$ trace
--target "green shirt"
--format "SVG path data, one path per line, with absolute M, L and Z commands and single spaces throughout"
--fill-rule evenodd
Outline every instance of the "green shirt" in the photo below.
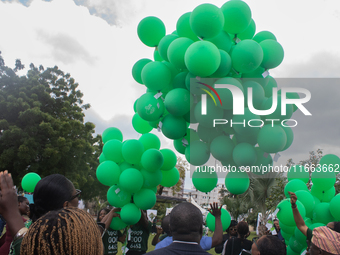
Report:
M 152 225 L 151 222 L 148 222 L 148 227 L 147 229 L 142 226 L 139 224 L 134 225 L 129 229 L 131 229 L 130 236 L 130 240 L 128 240 L 127 248 L 132 251 L 146 252 L 148 248 L 148 240 Z
M 121 232 L 117 230 L 112 230 L 114 229 L 109 228 L 105 233 L 102 238 L 104 247 L 104 254 L 116 254 L 118 251 L 118 242 L 120 237 L 123 236 Z

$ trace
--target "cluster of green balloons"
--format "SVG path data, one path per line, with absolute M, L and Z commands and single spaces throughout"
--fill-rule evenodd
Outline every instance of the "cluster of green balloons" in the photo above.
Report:
M 110 127 L 105 130 L 102 135 L 102 139 L 104 144 L 102 152 L 99 158 L 100 163 L 96 171 L 96 176 L 100 183 L 110 187 L 107 193 L 107 199 L 110 205 L 121 208 L 120 218 L 116 217 L 111 223 L 112 228 L 118 230 L 122 229 L 128 225 L 132 225 L 137 223 L 141 216 L 140 210 L 145 210 L 150 209 L 156 204 L 156 198 L 157 186 L 160 185 L 167 187 L 172 187 L 178 182 L 180 177 L 179 172 L 176 167 L 177 157 L 175 153 L 169 149 L 160 149 L 161 143 L 158 137 L 151 133 L 145 133 L 138 139 L 132 139 L 123 141 L 123 134 L 118 128 Z
M 196 166 L 204 165 L 212 155 L 225 166 L 248 166 L 272 164 L 272 157 L 268 154 L 286 150 L 293 142 L 292 128 L 268 123 L 261 128 L 238 125 L 231 126 L 230 122 L 252 121 L 253 126 L 263 119 L 289 119 L 295 110 L 292 105 L 287 105 L 287 115 L 281 116 L 280 93 L 273 94 L 272 88 L 277 88 L 277 83 L 273 77 L 264 75 L 265 71 L 276 67 L 282 62 L 284 55 L 283 49 L 273 33 L 266 31 L 255 33 L 256 27 L 249 7 L 245 2 L 232 0 L 219 7 L 208 3 L 197 6 L 193 11 L 183 14 L 177 21 L 176 30 L 170 34 L 166 34 L 165 25 L 158 17 L 146 17 L 139 24 L 137 30 L 139 38 L 146 46 L 155 47 L 154 60 L 144 58 L 137 61 L 132 68 L 132 75 L 136 82 L 145 85 L 147 91 L 135 101 L 134 108 L 135 114 L 132 121 L 133 126 L 137 132 L 144 134 L 155 128 L 162 132 L 167 138 L 172 139 L 176 150 L 185 156 L 190 164 Z M 252 88 L 253 106 L 259 110 L 269 109 L 277 96 L 278 108 L 268 116 L 260 116 L 253 114 L 246 106 L 244 115 L 233 115 L 233 99 L 230 90 L 215 87 L 219 84 L 232 84 L 244 92 L 246 103 L 248 96 L 247 88 Z M 229 124 L 213 127 L 213 119 L 227 119 Z M 202 114 L 202 94 L 206 94 L 207 114 Z M 288 97 L 295 98 L 298 94 L 291 93 Z M 244 189 L 235 189 L 236 195 Z M 197 189 L 207 193 L 207 188 Z M 191 124 L 195 124 L 198 128 L 192 128 Z M 241 179 L 239 183 L 249 183 Z
M 332 154 L 327 154 L 322 157 L 317 167 L 306 165 L 295 165 L 290 168 L 287 174 L 288 182 L 283 190 L 287 198 L 281 201 L 277 207 L 279 210 L 277 216 L 280 221 L 281 232 L 287 245 L 287 254 L 300 254 L 306 247 L 306 237 L 297 228 L 294 219 L 288 192 L 294 192 L 297 197 L 297 206 L 301 215 L 304 219 L 307 226 L 312 229 L 316 227 L 327 225 L 329 222 L 340 221 L 340 194 L 335 195 L 336 170 L 340 165 L 340 158 Z M 306 184 L 310 182 L 309 174 L 312 170 L 311 178 L 312 186 L 310 191 Z
M 37 173 L 31 172 L 29 173 L 27 173 L 23 178 L 21 182 L 21 185 L 24 191 L 31 193 L 33 193 L 36 185 L 41 179 L 41 178 Z

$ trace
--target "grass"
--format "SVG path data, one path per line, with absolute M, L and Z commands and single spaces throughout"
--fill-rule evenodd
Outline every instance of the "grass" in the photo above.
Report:
M 148 251 L 146 252 L 153 251 L 155 247 L 151 244 L 152 240 L 154 237 L 154 235 L 150 234 L 148 241 Z M 251 240 L 255 237 L 256 237 L 256 232 L 254 231 L 252 231 L 250 235 L 250 236 L 246 239 Z M 120 243 L 118 243 L 118 251 L 117 255 L 122 255 L 122 251 L 121 250 L 122 244 Z M 208 251 L 211 254 L 217 255 L 217 254 L 214 249 L 213 247 L 212 249 Z M 210 232 L 209 232 L 208 236 L 212 236 L 214 234 Z

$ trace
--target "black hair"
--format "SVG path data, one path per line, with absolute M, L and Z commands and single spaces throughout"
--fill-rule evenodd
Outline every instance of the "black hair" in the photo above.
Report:
M 277 236 L 267 235 L 259 240 L 257 243 L 258 249 L 261 255 L 286 255 L 286 246 Z
M 97 215 L 97 222 L 96 220 L 97 223 L 100 222 L 99 217 L 101 212 L 104 211 L 105 211 L 107 215 L 110 211 L 110 209 L 108 208 L 104 208 L 100 210 Z
M 240 221 L 237 225 L 237 231 L 241 238 L 244 239 L 245 235 L 247 235 L 249 231 L 249 227 L 247 222 L 243 221 Z
M 235 220 L 231 220 L 231 222 L 229 226 L 226 231 L 229 232 L 230 228 L 237 226 L 238 222 Z
M 164 217 L 162 221 L 161 226 L 164 232 L 169 236 L 173 235 L 171 233 L 169 223 L 170 225 L 170 215 L 168 215 Z
M 65 202 L 70 200 L 72 198 L 72 194 L 74 189 L 72 182 L 64 176 L 59 174 L 53 174 L 48 176 L 41 179 L 37 184 L 34 190 L 33 198 L 34 202 L 34 206 L 29 209 L 32 209 L 31 214 L 31 218 L 34 223 L 37 219 L 48 212 L 53 210 L 57 210 L 63 208 Z
M 339 234 L 340 232 L 340 222 L 334 222 L 334 231 L 338 232 Z
M 187 202 L 183 202 L 172 209 L 170 216 L 170 229 L 175 239 L 176 235 L 176 239 L 184 241 L 191 241 L 202 235 L 203 228 L 202 223 L 203 225 L 203 219 L 201 211 L 197 207 L 192 204 Z
M 18 196 L 18 203 L 21 203 L 25 201 L 25 200 L 29 200 L 25 197 L 23 196 Z

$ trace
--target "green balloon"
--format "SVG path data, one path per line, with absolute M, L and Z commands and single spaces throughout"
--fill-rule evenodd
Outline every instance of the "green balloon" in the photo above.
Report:
M 183 139 L 182 138 L 180 139 L 173 140 L 173 143 L 174 147 L 178 153 L 183 154 L 184 156 L 185 152 L 186 146 L 183 142 Z
M 143 84 L 143 82 L 141 76 L 142 69 L 143 69 L 145 65 L 151 62 L 152 62 L 152 60 L 144 58 L 139 60 L 134 64 L 134 65 L 132 69 L 132 75 L 136 82 Z
M 107 199 L 110 205 L 111 205 L 115 207 L 122 207 L 127 204 L 130 203 L 131 199 L 131 194 L 121 189 L 116 185 L 112 185 L 114 186 L 110 187 L 107 193 Z
M 175 167 L 170 170 L 166 171 L 162 171 L 163 179 L 162 177 L 161 185 L 165 187 L 171 187 L 177 184 L 180 178 L 180 175 L 178 169 Z
M 300 165 L 292 165 L 288 171 L 287 175 L 288 181 L 290 181 L 294 179 L 298 179 L 306 183 L 309 181 L 309 171 L 304 166 Z
M 136 192 L 133 196 L 133 200 L 136 206 L 142 210 L 146 210 L 150 209 L 155 205 L 156 201 L 156 194 L 150 189 L 141 189 L 140 191 Z
M 99 163 L 102 163 L 107 160 L 105 157 L 103 153 L 101 153 L 99 157 Z
M 160 55 L 164 60 L 169 61 L 167 53 L 169 45 L 176 39 L 179 38 L 178 35 L 171 34 L 164 36 L 160 41 L 158 46 L 158 50 Z
M 277 216 L 280 221 L 280 226 L 281 224 L 281 222 L 286 225 L 290 226 L 294 226 L 296 225 L 294 219 L 293 213 L 291 207 L 290 199 L 285 199 L 280 202 L 277 207 L 279 209 L 279 213 L 278 211 Z M 300 213 L 303 219 L 306 215 L 306 211 L 303 205 L 300 201 L 296 201 L 297 206 Z
M 300 180 L 296 179 L 290 181 L 285 185 L 284 192 L 286 197 L 289 198 L 290 198 L 290 196 L 288 192 L 292 192 L 295 193 L 297 191 L 301 190 L 308 191 L 308 188 L 304 182 Z
M 214 101 L 209 97 L 207 97 L 206 104 L 206 115 L 203 115 L 201 109 L 202 111 L 202 101 L 198 102 L 195 107 L 194 110 L 194 115 L 199 124 L 204 126 L 208 128 L 213 128 L 214 120 L 215 119 L 222 119 L 223 117 L 223 109 L 215 105 Z
M 232 158 L 232 155 L 234 147 L 235 147 L 229 136 L 223 135 L 217 137 L 211 142 L 210 147 L 210 151 L 213 157 L 218 160 L 221 161 L 226 161 Z
M 225 18 L 224 29 L 227 32 L 233 34 L 237 34 L 242 32 L 247 29 L 251 21 L 251 11 L 249 7 L 245 2 L 241 1 L 229 1 L 222 5 L 221 9 L 223 13 Z
M 161 145 L 160 139 L 159 139 L 157 135 L 150 133 L 146 133 L 148 134 L 143 134 L 139 139 L 139 140 L 143 145 L 145 150 L 151 149 L 151 148 L 159 150 Z
M 174 89 L 178 88 L 187 89 L 186 87 L 185 80 L 188 73 L 186 70 L 185 72 L 181 72 L 176 75 L 173 80 L 173 87 Z
M 253 19 L 251 19 L 251 21 L 247 28 L 242 32 L 238 34 L 237 35 L 238 38 L 242 40 L 248 39 L 252 39 L 255 33 L 256 29 L 256 25 Z
M 24 190 L 31 193 L 34 192 L 35 187 L 37 183 L 41 180 L 41 178 L 37 173 L 31 172 L 29 173 L 27 173 L 23 178 L 21 182 L 21 185 L 23 189 Z
M 258 68 L 251 72 L 246 73 L 242 73 L 242 81 L 244 82 L 248 80 L 250 80 L 254 81 L 258 83 L 264 88 L 268 84 L 269 80 L 269 76 L 263 77 L 263 73 L 266 71 L 263 67 L 259 66 Z
M 217 47 L 213 43 L 206 41 L 198 41 L 190 45 L 186 51 L 184 59 L 185 60 L 185 64 L 189 72 L 200 77 L 206 77 L 213 74 L 219 68 L 221 60 L 221 56 L 219 51 Z
M 118 217 L 113 217 L 111 222 L 110 224 L 110 228 L 114 230 L 122 230 L 128 225 L 126 224 Z
M 122 207 L 120 215 L 123 222 L 128 225 L 133 225 L 137 223 L 140 220 L 141 216 L 141 212 L 139 208 L 134 204 L 132 203 L 128 203 L 130 204 L 127 204 L 123 207 Z
M 284 56 L 284 51 L 280 43 L 279 43 L 275 40 L 269 39 L 261 41 L 260 44 L 261 48 L 262 46 L 263 54 L 263 59 L 261 65 L 263 67 L 266 69 L 272 69 L 280 65 L 283 60 Z
M 164 160 L 164 161 L 161 167 L 161 170 L 166 171 L 173 169 L 176 166 L 177 162 L 177 157 L 175 153 L 172 150 L 168 149 L 161 149 L 160 151 L 163 156 Z
M 126 192 L 131 194 L 136 192 L 140 190 L 143 185 L 144 181 L 143 176 L 140 171 L 134 168 L 129 168 L 122 172 L 119 179 L 119 187 Z
M 154 128 L 150 126 L 148 122 L 141 118 L 138 114 L 139 113 L 135 113 L 132 119 L 132 125 L 136 132 L 142 134 L 148 133 Z
M 231 221 L 231 217 L 229 212 L 223 208 L 221 210 L 221 219 L 223 231 L 225 231 L 229 228 Z M 209 212 L 206 218 L 206 222 L 208 227 L 211 231 L 215 231 L 215 217 L 210 213 Z
M 298 199 L 304 206 L 306 210 L 306 215 L 310 215 L 313 211 L 315 206 L 315 201 L 313 197 L 310 193 L 309 191 L 303 190 L 299 190 L 295 192 L 295 193 Z
M 273 160 L 270 154 L 266 153 L 259 147 L 255 147 L 255 149 L 257 156 L 257 161 L 252 165 L 257 166 L 259 167 L 255 169 L 256 170 L 251 172 L 257 175 L 262 175 L 268 173 L 268 172 L 270 168 L 273 164 Z
M 220 8 L 212 4 L 205 3 L 207 4 L 202 4 L 196 7 L 192 12 L 190 16 L 190 25 L 192 30 L 198 37 L 203 38 L 211 38 L 217 35 L 222 31 L 224 24 L 224 16 Z
M 290 236 L 294 235 L 294 234 L 296 227 L 295 225 L 293 226 L 286 225 L 281 222 L 279 223 L 280 225 L 281 231 L 283 231 L 289 236 Z M 291 237 L 287 238 L 289 239 Z
M 323 171 L 322 168 L 316 168 L 314 172 L 312 173 L 311 177 L 313 185 L 317 189 L 324 191 L 328 190 L 333 187 L 336 181 L 336 174 L 333 172 L 328 172 L 328 168 L 327 167 L 323 169 L 327 171 Z
M 163 61 L 163 59 L 160 55 L 158 50 L 155 49 L 153 56 L 154 56 L 154 60 L 157 61 L 161 61 L 159 62 Z
M 340 158 L 337 156 L 333 154 L 325 154 L 320 160 L 319 164 L 320 164 L 322 169 L 328 169 L 329 172 L 334 171 L 335 173 L 336 169 L 338 174 L 339 172 L 340 162 Z
M 222 104 L 218 103 L 218 101 L 216 97 L 218 107 L 228 110 L 234 109 L 233 108 L 233 96 L 230 90 L 229 89 L 221 88 L 216 88 L 216 85 L 223 84 L 229 84 L 238 87 L 243 93 L 244 91 L 243 87 L 239 80 L 230 77 L 226 77 L 218 80 L 214 83 L 214 87 L 217 93 L 220 97 L 222 102 Z
M 155 121 L 159 119 L 162 115 L 164 112 L 164 104 L 161 98 L 155 98 L 153 93 L 149 92 L 144 94 L 138 99 L 137 104 L 137 111 L 140 117 L 145 120 L 148 121 Z
M 289 245 L 289 241 L 288 242 L 287 244 L 286 240 L 290 240 L 291 239 L 288 239 L 284 238 L 284 239 L 286 243 L 287 246 L 288 244 L 287 249 L 287 255 L 300 255 L 300 253 L 297 253 L 293 251 Z M 290 236 L 289 238 L 291 238 Z
M 132 164 L 130 164 L 124 161 L 125 162 L 123 162 L 119 165 L 121 172 L 122 172 L 127 169 L 129 168 L 133 168 Z
M 156 62 L 151 62 L 146 64 L 142 70 L 141 75 L 142 80 L 146 87 L 152 90 L 157 91 L 161 90 L 170 84 L 171 80 L 171 73 L 169 69 L 163 62 L 155 61 Z
M 203 142 L 199 141 L 192 141 L 188 147 L 187 145 L 185 152 L 185 156 L 188 162 L 193 165 L 195 166 L 199 166 L 204 164 L 209 160 L 210 156 L 210 152 L 207 144 Z
M 232 66 L 231 58 L 229 54 L 223 50 L 219 49 L 220 54 L 221 56 L 221 60 L 220 65 L 216 71 L 211 76 L 211 77 L 215 77 L 219 78 L 227 76 L 227 75 L 230 71 Z
M 144 152 L 144 147 L 142 143 L 138 140 L 133 139 L 125 141 L 122 147 L 122 155 L 125 161 L 131 164 L 137 164 L 140 162 L 142 155 Z
M 303 244 L 298 241 L 295 236 L 292 236 L 289 241 L 289 245 L 292 250 L 293 251 L 299 254 L 305 247 L 306 249 L 307 243 Z
M 108 160 L 100 164 L 97 168 L 96 172 L 96 176 L 100 183 L 107 186 L 111 186 L 118 183 L 120 174 L 121 172 L 120 168 L 115 162 L 111 161 Z
M 176 66 L 171 63 L 166 61 L 162 61 L 162 63 L 166 66 L 167 66 L 170 71 L 171 75 L 171 81 L 174 79 L 174 78 L 180 71 Z M 162 90 L 162 93 L 166 94 L 166 92 L 169 92 L 172 88 L 173 90 L 172 83 L 173 82 L 170 82 L 170 83 L 166 88 Z
M 187 126 L 186 122 L 183 117 L 174 116 L 170 114 L 169 114 L 163 118 L 162 122 L 162 126 L 161 128 L 163 135 L 170 139 L 179 139 L 185 136 L 187 128 Z
M 114 139 L 112 140 L 110 140 L 104 144 L 103 149 L 103 153 L 106 159 L 109 160 L 113 161 L 118 164 L 122 162 L 123 161 L 122 150 L 122 142 L 118 140 Z
M 334 197 L 333 197 L 329 204 L 330 204 L 329 209 L 331 214 L 335 219 L 336 221 L 340 221 L 340 194 L 338 194 Z
M 121 131 L 118 128 L 112 127 L 105 129 L 102 135 L 102 140 L 104 144 L 108 141 L 114 139 L 118 140 L 122 142 L 123 140 L 123 135 Z
M 249 187 L 250 181 L 248 174 L 245 172 L 238 171 L 234 172 L 229 172 L 226 177 L 225 180 L 225 185 L 227 190 L 232 194 L 237 195 L 242 194 L 247 191 Z
M 140 21 L 137 28 L 137 33 L 140 40 L 146 45 L 150 47 L 154 47 L 157 46 L 160 41 L 165 35 L 166 31 L 164 23 L 158 18 L 157 17 L 149 16 Z
M 262 103 L 265 98 L 265 93 L 263 87 L 257 82 L 248 80 L 243 83 L 244 92 L 245 98 L 245 102 L 248 102 L 248 88 L 252 88 L 252 103 L 255 109 L 259 109 Z
M 287 127 L 282 126 L 282 127 L 286 134 L 287 140 L 285 147 L 281 150 L 283 151 L 289 148 L 293 142 L 294 136 L 294 134 L 292 128 L 287 126 Z
M 144 169 L 142 169 L 141 172 L 144 178 L 143 188 L 151 188 L 155 187 L 161 183 L 163 175 L 161 170 L 158 170 L 154 172 L 150 172 Z
M 328 203 L 323 203 L 323 202 L 321 203 L 316 205 L 314 209 L 313 216 L 313 221 L 315 222 L 322 223 L 326 225 L 330 222 L 332 222 L 335 220 L 330 211 L 330 204 Z
M 154 172 L 160 169 L 163 164 L 164 160 L 162 153 L 158 150 L 154 149 L 147 149 L 143 154 L 141 158 L 141 163 L 144 169 L 150 172 Z
M 164 102 L 165 107 L 167 111 L 171 114 L 175 116 L 182 116 L 188 112 L 190 111 L 190 106 L 191 106 L 190 102 L 193 101 L 191 98 L 192 97 L 190 93 L 187 89 L 179 88 L 170 91 L 166 96 Z
M 276 40 L 276 38 L 274 34 L 268 31 L 261 31 L 257 33 L 253 38 L 253 40 L 259 43 L 265 40 L 269 39 Z
M 188 12 L 184 14 L 178 19 L 176 26 L 176 30 L 178 34 L 179 37 L 186 37 L 194 41 L 195 41 L 199 40 L 197 36 L 192 30 L 190 24 L 190 20 L 191 12 Z
M 321 186 L 313 185 L 311 189 L 311 194 L 317 198 L 321 202 L 330 202 L 335 195 L 336 191 L 334 186 L 327 190 L 323 190 L 325 189 Z
M 263 51 L 260 45 L 256 42 L 252 40 L 247 39 L 238 43 L 233 50 L 231 54 L 232 63 L 235 70 L 241 73 L 248 73 L 256 70 L 260 65 L 263 59 Z
M 260 130 L 257 141 L 260 148 L 264 151 L 268 153 L 276 153 L 282 150 L 286 144 L 287 140 L 287 137 L 285 132 L 281 126 L 277 125 L 272 126 L 271 124 L 267 124 L 269 125 L 264 125 Z
M 236 164 L 241 167 L 242 166 L 251 166 L 256 162 L 257 158 L 257 154 L 255 150 L 254 146 L 251 145 L 247 143 L 239 143 L 234 147 L 233 154 L 233 159 Z
M 281 121 L 285 120 L 286 119 L 290 119 L 293 113 L 293 105 L 290 104 L 286 105 L 286 115 L 282 115 L 281 112 L 281 95 L 278 95 L 277 100 L 277 105 L 276 110 L 272 113 L 268 115 L 264 115 L 263 118 L 264 119 L 278 119 Z M 273 103 L 273 97 L 270 97 L 264 104 L 264 109 L 266 110 L 271 108 Z
M 272 77 L 271 76 L 267 76 L 268 78 L 268 82 L 266 86 L 264 88 L 265 93 L 265 97 L 270 98 L 268 97 L 272 97 L 272 90 L 273 88 L 277 88 L 277 84 L 276 80 Z
M 192 175 L 192 180 L 193 184 L 197 190 L 198 190 L 205 193 L 212 191 L 216 186 L 218 181 L 218 177 L 214 169 L 210 167 L 206 166 L 202 166 L 196 168 Z
M 224 31 L 221 31 L 219 34 L 214 37 L 205 39 L 206 40 L 212 42 L 217 48 L 226 52 L 227 54 L 230 50 L 232 45 L 232 39 L 231 39 L 229 34 Z
M 200 139 L 204 142 L 208 143 L 209 144 L 217 137 L 222 135 L 223 134 L 223 130 L 219 128 L 208 128 L 200 124 L 199 124 L 197 128 L 197 134 L 199 138 Z M 195 140 L 197 139 L 195 138 L 194 138 Z
M 236 134 L 240 134 L 241 135 L 251 137 L 249 136 L 254 136 L 258 133 L 263 122 L 261 120 L 260 116 L 257 115 L 253 113 L 248 109 L 250 108 L 245 107 L 244 110 L 244 114 L 242 115 L 234 115 L 232 119 L 232 123 L 242 123 L 237 125 L 233 125 L 233 129 L 235 130 Z M 242 124 L 243 122 L 247 123 L 243 126 Z
M 184 37 L 180 37 L 171 42 L 169 46 L 167 51 L 167 55 L 169 59 L 170 64 L 171 63 L 177 68 L 181 70 L 185 70 L 187 68 L 185 64 L 185 53 L 189 47 L 189 46 L 193 44 L 194 41 L 188 38 Z

